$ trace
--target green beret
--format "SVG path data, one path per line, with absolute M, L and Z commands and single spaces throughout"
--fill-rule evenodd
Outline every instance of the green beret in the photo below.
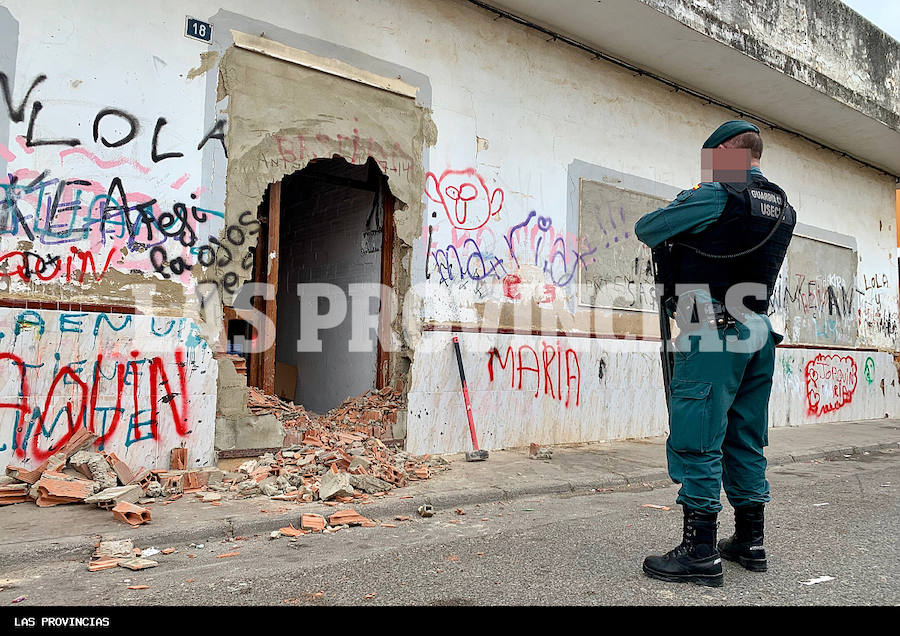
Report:
M 753 132 L 760 133 L 758 127 L 748 122 L 740 120 L 733 120 L 724 123 L 717 128 L 704 143 L 702 148 L 706 149 L 711 148 L 715 148 L 720 144 L 737 135 L 747 132 Z

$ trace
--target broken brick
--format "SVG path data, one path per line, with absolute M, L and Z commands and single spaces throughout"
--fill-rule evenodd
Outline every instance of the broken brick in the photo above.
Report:
M 170 470 L 184 470 L 187 466 L 187 448 L 172 448 L 170 454 Z
M 110 452 L 111 453 L 101 453 L 104 457 L 117 476 L 120 483 L 127 486 L 133 482 L 135 475 L 129 466 L 123 461 L 118 458 L 115 454 Z
M 89 571 L 94 572 L 113 568 L 117 567 L 122 559 L 123 558 L 118 557 L 104 556 L 89 562 Z
M 315 514 L 303 514 L 301 517 L 301 521 L 300 525 L 303 530 L 322 531 L 325 526 L 325 519 L 323 516 Z
M 28 494 L 29 488 L 28 484 L 12 484 L 0 486 L 0 506 L 25 502 L 31 500 Z
M 37 483 L 37 497 L 36 502 L 39 507 L 47 507 L 60 504 L 75 503 L 80 503 L 96 491 L 96 482 L 77 479 L 49 477 L 45 475 Z
M 373 527 L 376 525 L 372 520 L 360 515 L 354 510 L 350 509 L 334 513 L 328 517 L 328 523 L 333 526 L 342 525 L 361 525 L 364 527 Z
M 145 508 L 127 502 L 123 502 L 118 504 L 112 509 L 114 517 L 133 526 L 141 525 L 151 521 L 151 515 L 149 509 Z

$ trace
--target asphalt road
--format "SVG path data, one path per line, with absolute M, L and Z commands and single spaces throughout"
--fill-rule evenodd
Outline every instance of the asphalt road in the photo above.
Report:
M 677 488 L 543 496 L 455 510 L 439 510 L 433 518 L 406 521 L 378 520 L 398 527 L 350 528 L 333 534 L 271 540 L 265 535 L 209 543 L 203 536 L 195 539 L 203 548 L 177 544 L 177 553 L 155 556 L 160 566 L 135 573 L 122 568 L 90 573 L 85 562 L 56 562 L 0 569 L 0 605 L 8 607 L 14 597 L 27 596 L 20 606 L 79 605 L 457 605 L 897 605 L 900 601 L 897 529 L 900 525 L 900 452 L 883 451 L 836 461 L 817 461 L 777 467 L 768 471 L 774 500 L 767 508 L 768 573 L 752 573 L 725 561 L 725 586 L 717 589 L 649 580 L 640 570 L 645 555 L 664 552 L 680 542 L 681 512 L 673 503 Z M 720 538 L 734 529 L 728 505 L 720 520 Z M 672 505 L 670 511 L 648 508 L 643 504 Z M 825 576 L 834 580 L 808 585 L 801 583 Z M 216 559 L 217 555 L 236 551 L 240 555 Z M 148 589 L 128 590 L 132 585 L 148 585 Z

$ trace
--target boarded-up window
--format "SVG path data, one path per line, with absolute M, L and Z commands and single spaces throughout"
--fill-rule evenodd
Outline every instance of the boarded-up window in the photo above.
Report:
M 581 274 L 579 289 L 579 304 L 591 307 L 638 311 L 657 311 L 650 250 L 634 236 L 634 226 L 637 220 L 645 214 L 668 204 L 666 199 L 587 179 L 580 179 L 578 239 L 597 248 L 596 260 L 587 264 Z

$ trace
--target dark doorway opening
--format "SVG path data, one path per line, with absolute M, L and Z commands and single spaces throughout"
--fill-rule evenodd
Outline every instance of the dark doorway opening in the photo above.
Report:
M 275 346 L 266 352 L 245 355 L 249 385 L 299 404 L 312 411 L 322 414 L 350 397 L 385 386 L 389 359 L 382 343 L 388 341 L 390 329 L 389 299 L 382 297 L 350 297 L 350 284 L 392 284 L 393 230 L 393 198 L 387 186 L 387 180 L 374 160 L 356 166 L 339 157 L 315 160 L 302 169 L 269 186 L 258 213 L 262 225 L 254 258 L 254 281 L 275 285 L 275 299 L 254 298 L 253 305 L 275 323 Z M 346 301 L 346 316 L 337 326 L 319 331 L 322 346 L 320 352 L 298 351 L 301 315 L 297 284 L 327 283 L 339 287 Z M 379 315 L 370 351 L 350 351 L 353 311 Z M 332 311 L 328 299 L 319 298 L 318 315 Z M 229 325 L 229 335 L 241 327 Z

